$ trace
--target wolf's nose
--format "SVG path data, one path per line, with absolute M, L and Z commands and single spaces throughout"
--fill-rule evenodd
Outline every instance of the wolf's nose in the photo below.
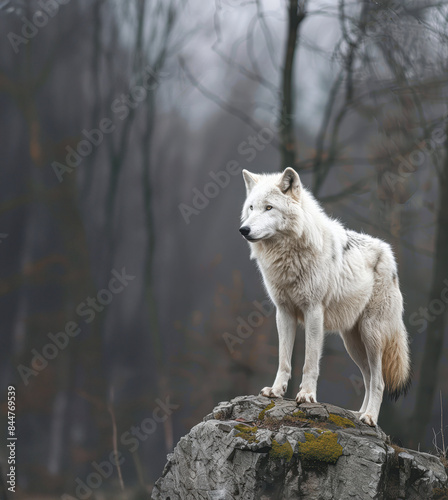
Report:
M 239 229 L 240 233 L 244 236 L 248 236 L 250 232 L 250 228 L 248 226 L 244 226 Z

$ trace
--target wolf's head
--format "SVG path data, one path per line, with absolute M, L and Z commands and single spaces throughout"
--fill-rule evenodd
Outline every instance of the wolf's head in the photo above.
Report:
M 258 175 L 243 170 L 243 175 L 246 186 L 247 196 L 242 211 L 240 232 L 248 241 L 253 242 L 270 239 L 280 234 L 287 232 L 291 227 L 291 223 L 300 199 L 302 188 L 301 182 L 296 171 L 288 167 L 283 173 Z

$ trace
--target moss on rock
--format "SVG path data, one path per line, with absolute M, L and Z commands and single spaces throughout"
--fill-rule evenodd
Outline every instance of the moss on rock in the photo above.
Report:
M 333 423 L 339 427 L 346 428 L 351 427 L 355 428 L 356 427 L 354 423 L 349 419 L 332 413 L 329 414 L 328 420 Z
M 287 414 L 279 418 L 271 416 L 270 414 L 262 415 L 262 419 L 257 420 L 257 424 L 260 428 L 267 429 L 274 431 L 278 431 L 281 426 L 298 427 L 303 427 L 307 425 L 310 421 L 302 411 L 297 411 L 291 414 Z
M 272 447 L 269 453 L 270 457 L 274 459 L 285 459 L 289 462 L 293 455 L 293 449 L 288 441 L 281 445 L 274 439 L 272 442 Z
M 286 415 L 281 419 L 282 423 L 289 424 L 296 424 L 300 423 L 307 422 L 309 421 L 304 413 L 300 411 L 296 411 L 298 412 L 295 412 L 291 415 Z
M 240 424 L 239 424 L 235 426 L 235 429 L 239 431 L 236 435 L 236 437 L 239 437 L 245 440 L 249 443 L 258 443 L 259 441 L 256 436 L 256 435 L 258 428 L 255 426 L 251 427 L 246 425 Z
M 259 420 L 263 420 L 265 417 L 266 412 L 271 409 L 274 408 L 275 404 L 275 403 L 272 399 L 271 402 L 259 413 L 258 418 Z
M 302 418 L 306 419 L 306 415 L 303 411 L 299 410 L 298 410 L 292 414 L 292 416 L 300 418 Z
M 338 443 L 338 435 L 335 433 L 330 431 L 326 431 L 316 437 L 313 433 L 305 433 L 306 443 L 299 442 L 298 445 L 299 457 L 307 464 L 322 463 L 335 464 L 340 456 L 342 455 L 343 450 L 342 446 Z

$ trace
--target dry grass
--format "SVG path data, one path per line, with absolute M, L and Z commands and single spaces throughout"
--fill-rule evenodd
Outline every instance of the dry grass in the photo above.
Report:
M 436 433 L 437 432 L 433 429 L 434 438 L 433 439 L 433 444 L 435 449 L 435 453 L 439 458 L 443 465 L 448 471 L 448 463 L 447 450 L 445 442 L 444 429 L 443 401 L 442 397 L 442 393 L 440 390 L 440 408 L 441 414 L 440 427 L 440 431 Z M 439 447 L 439 436 L 441 442 Z

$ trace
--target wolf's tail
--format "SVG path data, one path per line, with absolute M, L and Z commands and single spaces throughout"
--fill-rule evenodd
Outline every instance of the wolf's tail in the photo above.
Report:
M 382 356 L 382 369 L 384 382 L 390 398 L 395 401 L 402 395 L 406 395 L 410 387 L 412 379 L 412 372 L 408 336 L 405 328 L 403 324 L 401 329 L 392 336 L 387 339 Z

